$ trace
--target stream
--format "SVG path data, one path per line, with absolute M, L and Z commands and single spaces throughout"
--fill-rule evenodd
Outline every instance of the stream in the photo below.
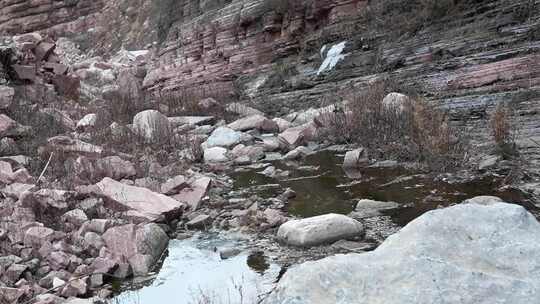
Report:
M 274 198 L 287 189 L 292 189 L 296 195 L 288 200 L 285 208 L 289 215 L 297 217 L 306 217 L 329 213 L 347 214 L 354 210 L 357 199 L 370 199 L 384 201 L 393 201 L 401 205 L 398 209 L 383 211 L 399 228 L 427 211 L 460 202 L 465 199 L 480 195 L 496 195 L 508 202 L 520 203 L 530 210 L 537 208 L 525 200 L 521 193 L 512 189 L 499 190 L 502 177 L 486 176 L 469 180 L 454 180 L 450 177 L 436 179 L 413 171 L 392 167 L 365 168 L 360 172 L 344 172 L 341 166 L 343 155 L 330 151 L 323 151 L 309 156 L 301 162 L 276 160 L 262 165 L 238 168 L 229 174 L 234 180 L 234 194 L 246 197 L 253 195 L 264 198 Z M 248 238 L 233 234 L 212 232 L 198 232 L 194 237 L 184 240 L 171 240 L 168 253 L 159 272 L 145 282 L 133 282 L 113 299 L 112 303 L 130 304 L 173 303 L 237 304 L 256 303 L 259 296 L 269 292 L 280 273 L 281 267 L 271 262 L 263 252 L 252 251 Z M 221 259 L 219 252 L 222 248 L 237 249 L 238 254 L 226 259 Z M 272 177 L 260 173 L 272 165 L 275 169 Z

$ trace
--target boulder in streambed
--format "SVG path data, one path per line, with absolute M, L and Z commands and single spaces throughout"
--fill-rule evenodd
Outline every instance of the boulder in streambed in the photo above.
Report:
M 469 203 L 427 212 L 390 237 L 374 251 L 360 254 L 337 255 L 313 262 L 308 262 L 288 270 L 274 291 L 263 303 L 281 304 L 288 303 L 302 304 L 341 303 L 398 304 L 407 303 L 428 304 L 441 302 L 474 304 L 509 303 L 518 304 L 537 303 L 540 295 L 540 223 L 521 206 L 504 203 L 484 205 Z
M 109 228 L 102 236 L 106 246 L 111 252 L 115 256 L 122 259 L 126 259 L 131 267 L 135 276 L 148 274 L 153 266 L 159 259 L 166 248 L 169 240 L 166 234 L 159 225 L 152 223 L 136 226 L 138 225 L 131 224 Z
M 318 216 L 297 220 L 291 220 L 281 225 L 278 230 L 277 236 L 279 240 L 289 245 L 305 247 L 315 246 L 333 242 L 342 239 L 349 239 L 364 235 L 364 226 L 359 222 L 349 217 L 339 214 L 326 214 Z

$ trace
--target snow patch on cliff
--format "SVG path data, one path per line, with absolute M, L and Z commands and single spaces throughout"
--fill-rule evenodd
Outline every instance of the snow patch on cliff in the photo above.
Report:
M 343 50 L 344 50 L 347 42 L 344 41 L 334 45 L 329 49 L 323 62 L 317 72 L 317 76 L 323 72 L 332 70 L 336 66 L 339 61 L 344 59 L 348 54 L 343 54 Z M 321 49 L 321 56 L 324 58 L 323 54 L 326 49 L 326 44 Z

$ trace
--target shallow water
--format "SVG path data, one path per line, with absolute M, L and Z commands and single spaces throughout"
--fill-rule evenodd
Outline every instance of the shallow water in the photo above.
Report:
M 356 172 L 345 172 L 341 166 L 343 155 L 338 155 L 329 151 L 323 151 L 309 156 L 301 163 L 282 161 L 276 161 L 271 164 L 280 169 L 289 171 L 291 175 L 285 178 L 271 178 L 258 174 L 264 169 L 257 169 L 234 173 L 235 189 L 252 188 L 254 192 L 264 197 L 274 197 L 288 187 L 296 192 L 296 197 L 289 200 L 287 211 L 292 215 L 302 217 L 308 217 L 332 212 L 336 213 L 347 214 L 352 211 L 358 199 L 370 199 L 382 201 L 393 201 L 401 204 L 403 208 L 386 212 L 397 225 L 402 226 L 425 212 L 441 206 L 448 206 L 478 195 L 492 195 L 501 197 L 504 201 L 522 204 L 530 209 L 534 209 L 533 205 L 527 202 L 520 192 L 513 190 L 498 191 L 502 179 L 495 177 L 488 177 L 471 181 L 456 183 L 445 181 L 435 181 L 431 178 L 416 172 L 393 168 L 366 168 Z M 256 187 L 265 184 L 276 184 L 280 187 L 271 187 L 261 191 Z M 311 166 L 312 170 L 302 169 Z
M 269 262 L 265 256 L 259 252 L 243 251 L 238 255 L 225 260 L 220 259 L 219 252 L 215 252 L 213 248 L 242 248 L 246 246 L 242 241 L 224 238 L 215 234 L 200 234 L 188 240 L 171 240 L 168 255 L 165 259 L 159 273 L 147 286 L 133 285 L 131 290 L 124 291 L 113 299 L 110 303 L 129 304 L 148 304 L 171 303 L 180 304 L 197 303 L 229 304 L 256 303 L 257 297 L 269 291 L 281 268 Z
M 508 202 L 520 203 L 530 209 L 537 209 L 525 200 L 518 191 L 497 191 L 500 184 L 500 177 L 487 177 L 479 180 L 457 183 L 446 181 L 435 181 L 429 177 L 402 169 L 378 168 L 368 168 L 358 172 L 344 172 L 341 166 L 343 156 L 326 150 L 309 156 L 302 162 L 273 161 L 272 165 L 279 169 L 290 171 L 290 176 L 279 178 L 272 178 L 259 174 L 264 168 L 237 171 L 231 175 L 235 181 L 234 188 L 247 196 L 254 193 L 264 198 L 276 197 L 288 187 L 296 191 L 296 197 L 290 199 L 286 207 L 288 213 L 295 216 L 306 217 L 329 213 L 338 213 L 347 214 L 353 211 L 357 199 L 365 198 L 400 203 L 401 207 L 393 210 L 383 211 L 397 226 L 403 226 L 426 211 L 460 202 L 465 199 L 479 195 L 496 195 Z M 268 292 L 279 275 L 281 268 L 271 262 L 261 253 L 249 252 L 249 242 L 237 237 L 227 237 L 213 233 L 201 233 L 188 240 L 171 240 L 169 247 L 169 253 L 159 273 L 143 287 L 139 284 L 132 286 L 113 299 L 113 303 L 128 304 L 175 303 L 236 304 L 257 303 L 258 297 Z M 239 255 L 222 261 L 215 248 L 244 248 Z

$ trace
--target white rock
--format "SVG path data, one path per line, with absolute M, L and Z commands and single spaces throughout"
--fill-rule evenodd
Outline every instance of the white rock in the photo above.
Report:
M 217 127 L 211 134 L 207 140 L 204 144 L 207 148 L 218 147 L 229 147 L 237 144 L 241 141 L 242 137 L 242 133 L 233 130 L 227 127 Z
M 386 95 L 382 102 L 383 106 L 387 108 L 388 109 L 393 109 L 399 111 L 397 112 L 402 112 L 406 109 L 405 108 L 410 101 L 410 98 L 406 95 L 400 93 L 392 92 L 393 93 L 389 93 L 387 96 Z
M 289 160 L 293 160 L 304 157 L 314 152 L 312 150 L 308 148 L 303 146 L 300 146 L 287 153 L 284 157 L 285 159 Z
M 76 126 L 77 129 L 80 130 L 85 130 L 90 129 L 95 127 L 97 122 L 97 115 L 93 113 L 85 115 L 81 120 L 79 120 Z
M 337 255 L 313 262 L 308 262 L 288 270 L 274 291 L 263 303 L 267 304 L 284 303 L 307 304 L 337 303 L 378 304 L 404 304 L 460 303 L 481 304 L 504 303 L 520 304 L 537 303 L 540 295 L 540 223 L 521 206 L 503 203 L 498 203 L 488 206 L 473 204 L 464 204 L 428 212 L 413 221 L 389 238 L 374 251 L 360 254 Z
M 377 201 L 366 199 L 359 200 L 353 213 L 355 216 L 351 216 L 358 219 L 372 217 L 381 215 L 380 211 L 385 210 L 394 209 L 399 207 L 399 204 L 394 202 L 389 202 Z
M 291 127 L 291 123 L 288 121 L 284 119 L 280 118 L 274 118 L 273 120 L 278 126 L 280 132 L 282 132 Z
M 339 43 L 332 46 L 329 50 L 323 62 L 317 71 L 317 75 L 318 75 L 326 71 L 332 70 L 336 66 L 338 62 L 344 59 L 348 54 L 343 54 L 343 51 L 346 45 L 346 41 L 344 41 Z M 326 45 L 321 49 L 321 54 L 326 50 Z
M 339 214 L 327 214 L 298 220 L 292 220 L 285 223 L 280 226 L 277 235 L 278 239 L 290 245 L 307 247 L 319 245 L 336 241 L 342 239 L 348 239 L 360 236 L 364 233 L 363 225 L 359 222 L 347 216 Z
M 65 281 L 60 279 L 56 277 L 54 277 L 53 280 L 53 288 L 58 288 L 65 285 L 66 283 Z
M 462 203 L 465 204 L 472 204 L 485 205 L 487 206 L 503 202 L 501 198 L 493 196 L 477 196 L 463 201 Z
M 208 163 L 227 162 L 229 160 L 227 156 L 227 154 L 228 150 L 226 148 L 218 147 L 213 147 L 204 150 L 204 160 L 207 164 Z
M 143 138 L 147 142 L 151 143 L 155 143 L 163 141 L 167 139 L 171 136 L 171 127 L 168 119 L 166 116 L 155 110 L 148 110 L 137 113 L 133 119 L 133 129 L 135 133 Z
M 343 166 L 345 168 L 356 168 L 364 166 L 368 164 L 369 160 L 367 156 L 367 150 L 363 148 L 359 148 L 352 151 L 348 151 L 345 155 Z

